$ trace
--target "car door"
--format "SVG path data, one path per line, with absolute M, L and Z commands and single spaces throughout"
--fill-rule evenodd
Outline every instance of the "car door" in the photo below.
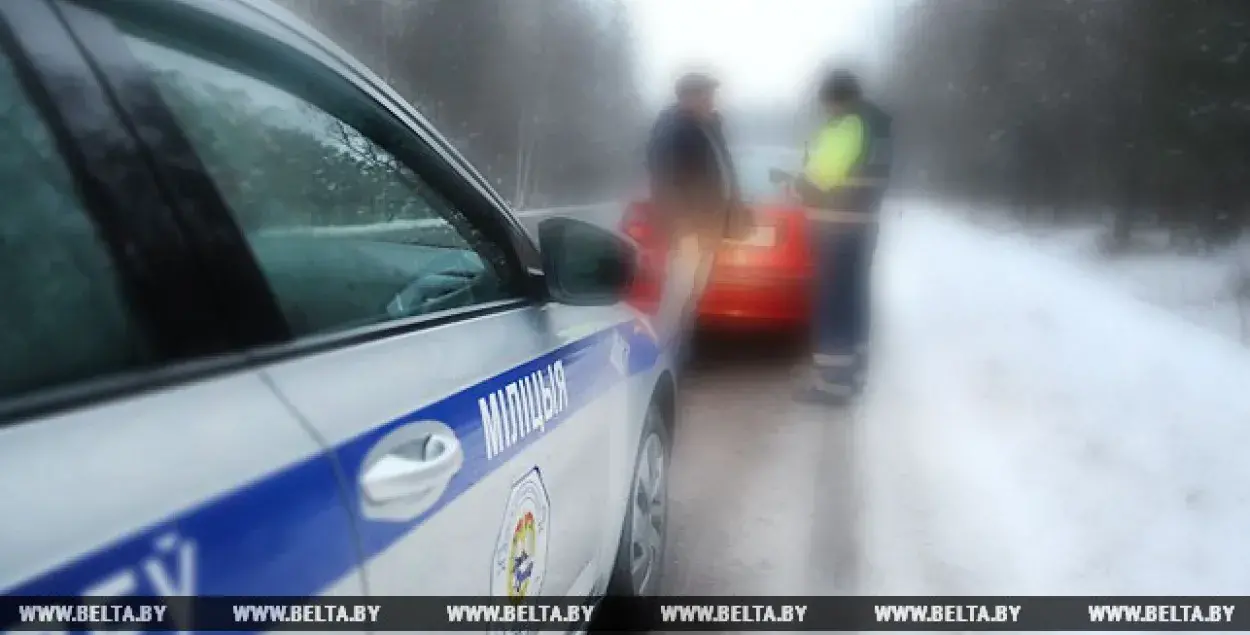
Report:
M 343 504 L 333 460 L 257 371 L 232 352 L 236 334 L 222 327 L 212 302 L 214 291 L 180 237 L 180 226 L 126 121 L 65 27 L 53 2 L 0 3 L 0 185 L 5 197 L 0 214 L 0 434 L 0 500 L 6 521 L 0 524 L 0 590 L 16 595 L 252 595 L 363 594 L 364 586 L 350 517 Z
M 327 43 L 303 38 L 262 12 L 245 12 L 232 3 L 193 4 L 108 2 L 95 5 L 115 19 L 122 47 L 143 66 L 195 148 L 280 308 L 293 340 L 251 350 L 266 377 L 334 453 L 364 559 L 370 593 L 385 595 L 510 595 L 589 593 L 600 569 L 609 418 L 602 409 L 610 332 L 564 333 L 562 310 L 539 302 L 515 232 L 489 197 L 423 132 L 414 114 L 377 81 L 351 66 Z

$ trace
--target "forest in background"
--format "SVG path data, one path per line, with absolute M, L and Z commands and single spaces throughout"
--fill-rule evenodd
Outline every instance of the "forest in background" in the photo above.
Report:
M 420 110 L 492 183 L 497 191 L 519 209 L 575 205 L 611 199 L 632 184 L 640 166 L 639 142 L 646 127 L 645 113 L 636 83 L 632 26 L 623 0 L 278 0 L 367 65 Z
M 1003 204 L 1030 221 L 1050 223 L 1094 216 L 1108 220 L 1107 247 L 1126 247 L 1140 227 L 1164 228 L 1176 243 L 1209 247 L 1233 241 L 1250 218 L 1250 1 L 1233 0 L 915 0 L 902 11 L 897 55 L 889 83 L 889 102 L 898 114 L 904 149 L 899 172 L 905 186 L 945 196 Z

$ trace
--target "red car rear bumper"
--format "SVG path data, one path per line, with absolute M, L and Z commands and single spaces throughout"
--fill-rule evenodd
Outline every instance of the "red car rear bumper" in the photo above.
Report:
M 760 231 L 738 242 L 726 241 L 717 257 L 712 274 L 697 308 L 697 326 L 734 330 L 784 330 L 805 329 L 810 322 L 812 265 L 807 237 L 808 230 L 803 209 L 787 205 L 755 207 L 755 222 Z M 662 264 L 668 252 L 649 217 L 656 210 L 648 203 L 631 204 L 622 228 L 644 248 L 644 275 L 636 284 L 633 305 L 644 308 L 655 307 L 665 272 Z
M 699 305 L 699 324 L 706 327 L 780 330 L 805 328 L 810 322 L 810 282 L 806 276 L 799 275 L 779 276 L 757 271 L 719 272 L 710 282 Z

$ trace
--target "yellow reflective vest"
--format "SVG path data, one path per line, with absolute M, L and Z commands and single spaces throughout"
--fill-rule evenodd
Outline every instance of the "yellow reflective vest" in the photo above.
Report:
M 804 167 L 804 176 L 809 183 L 821 192 L 830 192 L 835 188 L 846 184 L 864 152 L 865 146 L 865 125 L 859 114 L 848 114 L 832 121 L 819 131 L 813 143 L 809 147 L 807 163 Z
M 864 103 L 851 112 L 830 120 L 809 144 L 802 177 L 797 184 L 797 190 L 805 205 L 819 216 L 838 216 L 827 220 L 861 220 L 874 218 L 881 202 L 891 169 L 891 117 L 873 105 Z

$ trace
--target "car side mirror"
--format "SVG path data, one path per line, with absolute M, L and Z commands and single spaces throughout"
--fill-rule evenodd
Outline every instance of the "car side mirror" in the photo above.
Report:
M 638 269 L 638 256 L 636 248 L 626 239 L 612 231 L 578 219 L 563 217 L 544 219 L 538 226 L 538 240 L 542 258 L 543 273 L 549 297 L 560 303 L 577 306 L 597 306 L 612 305 L 625 299 Z

